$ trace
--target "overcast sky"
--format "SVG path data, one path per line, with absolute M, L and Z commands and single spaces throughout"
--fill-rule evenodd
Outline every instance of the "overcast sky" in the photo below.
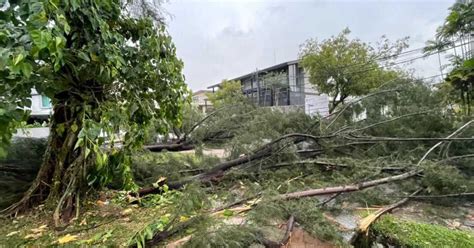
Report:
M 325 39 L 338 34 L 344 27 L 349 27 L 353 38 L 357 37 L 366 42 L 376 42 L 384 33 L 392 41 L 409 35 L 410 49 L 422 47 L 428 39 L 432 39 L 436 29 L 442 23 L 454 1 L 417 1 L 413 0 L 383 1 L 351 1 L 271 0 L 213 0 L 171 0 L 164 6 L 171 16 L 168 20 L 168 29 L 176 45 L 178 55 L 184 62 L 184 72 L 187 84 L 194 90 L 204 89 L 210 85 L 218 83 L 223 79 L 228 79 L 289 60 L 297 59 L 300 45 L 310 38 Z M 406 68 L 416 68 L 416 75 L 423 77 L 441 74 L 437 56 L 433 56 L 425 60 L 418 60 Z

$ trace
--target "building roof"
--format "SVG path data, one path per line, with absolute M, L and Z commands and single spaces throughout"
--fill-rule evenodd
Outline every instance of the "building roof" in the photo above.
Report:
M 210 90 L 199 90 L 195 92 L 193 92 L 193 95 L 196 95 L 204 93 L 212 93 L 212 91 Z
M 229 80 L 231 80 L 231 81 L 235 80 L 239 80 L 252 76 L 256 73 L 268 72 L 271 71 L 286 67 L 293 64 L 298 64 L 299 60 L 291 60 L 293 61 L 288 61 L 262 69 L 246 74 L 243 75 Z M 219 83 L 206 87 L 209 89 L 217 87 L 221 85 L 221 83 Z

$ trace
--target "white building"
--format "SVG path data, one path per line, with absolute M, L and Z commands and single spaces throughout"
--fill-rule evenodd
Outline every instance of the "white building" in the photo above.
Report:
M 46 96 L 39 94 L 35 89 L 31 89 L 31 108 L 28 109 L 31 111 L 30 119 L 33 120 L 44 121 L 48 119 L 52 112 L 52 107 L 51 100 Z
M 200 90 L 198 91 L 193 93 L 192 102 L 193 105 L 197 106 L 198 109 L 203 113 L 208 113 L 212 111 L 212 105 L 209 100 L 208 98 L 208 94 L 211 93 L 212 93 L 212 91 L 204 90 Z

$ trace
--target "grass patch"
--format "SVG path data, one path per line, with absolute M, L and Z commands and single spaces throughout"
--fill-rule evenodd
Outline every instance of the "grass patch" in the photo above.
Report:
M 64 230 L 55 230 L 52 223 L 51 212 L 39 209 L 32 210 L 30 214 L 23 215 L 16 218 L 9 219 L 9 218 L 0 219 L 0 247 L 47 247 L 59 245 L 58 240 L 69 234 L 75 239 L 63 245 L 75 247 L 93 246 L 102 247 L 126 247 L 129 241 L 136 232 L 163 215 L 167 211 L 162 206 L 152 207 L 141 207 L 129 205 L 126 209 L 121 204 L 117 204 L 110 200 L 105 204 L 91 200 L 87 202 L 83 208 L 83 212 L 79 219 L 75 220 Z
M 420 223 L 398 219 L 391 215 L 386 215 L 376 222 L 373 226 L 373 232 L 382 242 L 394 245 L 398 247 L 448 247 L 467 248 L 474 247 L 474 237 L 472 233 L 466 231 L 454 230 L 438 225 Z

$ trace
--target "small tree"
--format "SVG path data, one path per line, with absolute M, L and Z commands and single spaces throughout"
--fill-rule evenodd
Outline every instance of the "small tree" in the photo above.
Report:
M 389 65 L 403 49 L 407 47 L 406 38 L 398 41 L 394 43 L 390 43 L 387 39 L 383 39 L 378 48 L 372 46 L 357 39 L 351 40 L 347 37 L 350 33 L 350 29 L 345 28 L 339 35 L 320 42 L 314 39 L 308 40 L 302 47 L 300 54 L 302 61 L 302 65 L 309 74 L 309 81 L 316 86 L 319 92 L 327 94 L 333 98 L 329 110 L 330 114 L 350 96 L 360 96 L 368 93 L 370 90 L 379 86 L 385 82 L 396 77 L 397 73 L 384 68 L 384 65 Z M 382 64 L 380 60 L 389 58 Z
M 271 100 L 273 103 L 273 105 L 286 105 L 286 103 L 283 103 L 279 102 L 280 98 L 280 94 L 288 94 L 289 90 L 287 81 L 288 77 L 288 73 L 278 72 L 271 72 L 267 74 L 266 74 L 262 77 L 263 87 L 271 91 Z
M 219 108 L 225 106 L 223 105 L 236 104 L 241 103 L 245 98 L 242 92 L 242 89 L 240 81 L 232 81 L 224 80 L 221 84 L 219 90 L 213 93 L 208 93 L 208 97 L 214 108 Z
M 157 19 L 150 18 L 150 10 L 143 15 L 136 12 L 147 5 L 146 1 L 95 0 L 39 0 L 17 1 L 1 1 L 0 26 L 0 114 L 2 145 L 6 145 L 26 107 L 30 107 L 30 92 L 32 88 L 51 98 L 53 106 L 48 144 L 42 165 L 36 179 L 20 202 L 6 209 L 6 213 L 15 213 L 46 200 L 46 205 L 53 208 L 55 224 L 59 225 L 70 219 L 74 213 L 78 214 L 80 199 L 90 186 L 107 184 L 116 176 L 127 187 L 132 187 L 129 155 L 133 148 L 139 147 L 144 140 L 146 127 L 153 122 L 162 123 L 165 128 L 167 122 L 178 121 L 181 107 L 187 95 L 187 89 L 181 72 L 183 64 L 175 55 L 175 48 L 162 23 Z M 104 140 L 101 136 L 104 132 L 111 140 L 118 131 L 125 132 L 123 147 L 118 149 L 110 145 L 111 155 L 105 154 L 101 148 Z
M 468 3 L 455 3 L 450 9 L 450 14 L 446 17 L 445 22 L 442 26 L 438 28 L 436 35 L 435 40 L 429 41 L 425 51 L 427 53 L 444 51 L 454 49 L 454 55 L 450 55 L 452 67 L 445 80 L 451 86 L 451 90 L 458 96 L 456 100 L 460 102 L 464 109 L 464 112 L 470 115 L 474 96 L 474 51 L 472 46 L 472 42 L 474 19 L 474 2 Z M 461 52 L 458 54 L 455 49 L 460 49 Z

